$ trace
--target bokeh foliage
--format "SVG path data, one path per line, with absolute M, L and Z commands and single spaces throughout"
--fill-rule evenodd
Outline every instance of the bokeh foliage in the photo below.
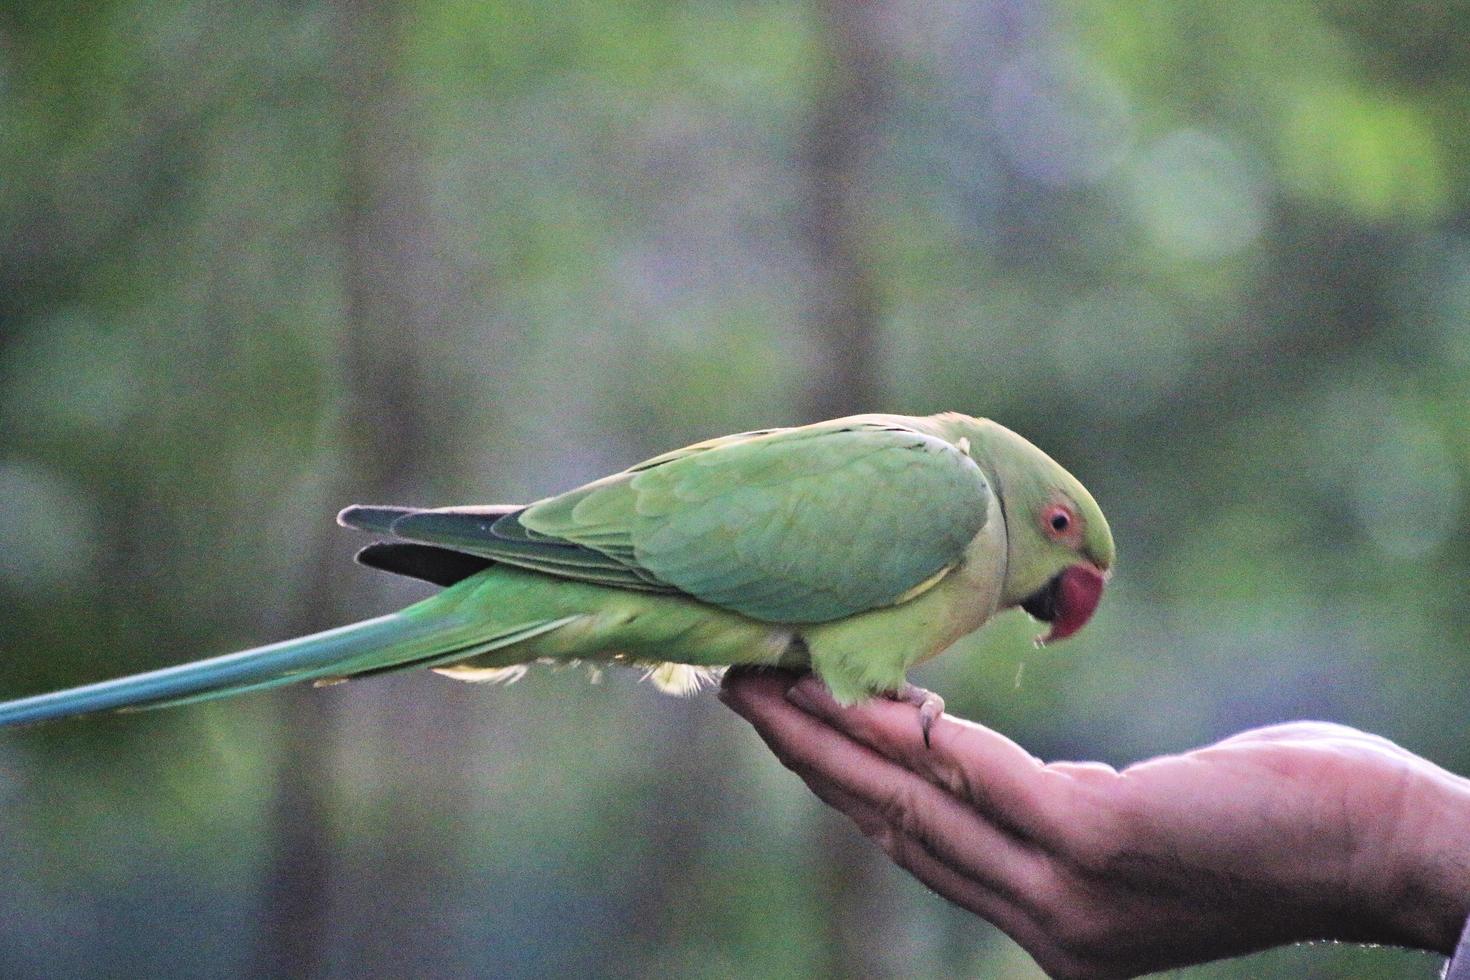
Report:
M 363 287 L 432 299 L 402 341 L 429 369 L 406 385 L 430 422 L 400 489 L 414 503 L 531 499 L 706 435 L 789 422 L 847 393 L 809 390 L 834 335 L 810 327 L 853 268 L 831 269 L 808 224 L 824 117 L 862 121 L 840 215 L 878 332 L 868 409 L 985 413 L 1029 435 L 1088 482 L 1113 519 L 1122 565 L 1094 627 L 1056 650 L 1032 650 L 1033 625 L 1013 613 L 921 673 L 956 712 L 997 726 L 1040 755 L 1125 762 L 1279 719 L 1329 718 L 1385 734 L 1459 772 L 1470 772 L 1464 713 L 1470 634 L 1470 397 L 1470 11 L 1462 0 L 1418 2 L 992 0 L 740 3 L 97 0 L 7 5 L 0 26 L 0 691 L 17 695 L 282 637 L 323 586 L 313 547 L 387 419 L 356 416 L 345 350 Z M 309 737 L 326 739 L 326 766 L 308 769 L 328 815 L 318 969 L 332 976 L 808 976 L 858 961 L 874 976 L 1033 975 L 1028 959 L 1004 938 L 875 860 L 859 902 L 829 882 L 833 853 L 866 845 L 831 820 L 713 699 L 670 701 L 625 675 L 538 672 L 511 689 L 472 689 L 420 674 L 316 691 L 328 722 L 303 732 L 277 696 L 7 733 L 0 741 L 0 976 L 233 976 L 258 970 L 283 818 L 271 802 Z M 1304 948 L 1188 971 L 1188 976 L 1430 977 L 1433 959 L 1399 951 Z M 385 182 L 383 213 L 417 215 L 387 271 L 355 264 L 351 217 L 364 189 L 343 148 L 364 132 L 384 138 L 359 149 Z M 362 616 L 424 593 L 353 567 L 344 531 L 330 580 Z M 382 50 L 383 84 L 343 85 L 344 58 L 363 43 Z M 860 47 L 865 85 L 833 85 Z

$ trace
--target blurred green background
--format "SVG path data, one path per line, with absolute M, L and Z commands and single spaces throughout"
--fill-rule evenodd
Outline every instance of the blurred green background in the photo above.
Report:
M 739 2 L 33 0 L 0 10 L 0 686 L 6 697 L 227 651 L 391 609 L 427 591 L 351 564 L 357 537 L 331 523 L 346 502 L 469 503 L 533 499 L 706 436 L 862 410 L 994 416 L 1048 449 L 1090 486 L 1113 520 L 1121 566 L 1095 624 L 1074 642 L 1034 651 L 1035 625 L 1013 612 L 917 675 L 958 713 L 995 725 L 1041 756 L 1126 762 L 1280 719 L 1327 718 L 1379 732 L 1460 773 L 1468 772 L 1470 369 L 1470 3 L 1278 0 L 762 0 Z M 925 892 L 814 800 L 713 697 L 666 698 L 628 672 L 536 671 L 512 688 L 471 687 L 421 673 L 156 713 L 63 723 L 0 737 L 0 977 L 1039 976 L 1005 936 Z M 1431 977 L 1439 960 L 1402 951 L 1307 946 L 1185 972 L 1188 977 Z

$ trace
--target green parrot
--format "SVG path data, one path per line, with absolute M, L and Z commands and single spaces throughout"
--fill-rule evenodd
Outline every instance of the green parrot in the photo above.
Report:
M 1025 439 L 993 421 L 948 412 L 927 418 L 874 414 L 721 437 L 666 453 L 579 488 L 526 505 L 425 509 L 355 505 L 340 512 L 339 523 L 391 539 L 364 547 L 356 559 L 367 566 L 419 578 L 445 588 L 433 596 L 389 615 L 245 651 L 0 704 L 0 724 L 26 723 L 101 710 L 178 705 L 304 681 L 323 683 L 419 666 L 466 681 L 511 681 L 538 660 L 642 665 L 662 689 L 683 693 L 696 689 L 726 665 L 769 665 L 814 671 L 843 704 L 887 692 L 918 703 L 926 734 L 943 701 L 906 683 L 906 672 L 978 628 L 998 611 L 1018 606 L 1052 627 L 1039 643 L 1068 637 L 1087 623 L 1099 601 L 1116 554 L 1108 524 L 1090 493 L 1066 470 Z

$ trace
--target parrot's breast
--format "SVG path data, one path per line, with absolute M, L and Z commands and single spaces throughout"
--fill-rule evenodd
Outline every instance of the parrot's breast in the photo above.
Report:
M 927 594 L 918 600 L 929 607 L 933 621 L 931 630 L 927 631 L 926 642 L 915 663 L 922 663 L 934 657 L 962 637 L 979 629 L 998 611 L 1006 570 L 1007 542 L 1004 518 L 997 500 L 992 496 L 986 524 L 967 547 L 962 561 Z

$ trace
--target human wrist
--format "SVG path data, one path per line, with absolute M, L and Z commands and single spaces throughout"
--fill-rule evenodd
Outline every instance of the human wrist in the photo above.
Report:
M 1470 781 L 1438 769 L 1418 793 L 1413 794 L 1407 805 L 1413 808 L 1412 816 L 1406 816 L 1391 847 L 1402 870 L 1397 887 L 1390 888 L 1385 896 L 1393 906 L 1385 911 L 1392 934 L 1388 942 L 1449 954 L 1453 953 L 1470 914 Z

